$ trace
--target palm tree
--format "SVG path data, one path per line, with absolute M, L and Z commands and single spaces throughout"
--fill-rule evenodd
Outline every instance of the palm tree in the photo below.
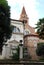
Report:
M 38 20 L 40 21 L 36 23 L 38 24 L 35 25 L 37 25 L 36 30 L 37 28 L 37 32 L 40 38 L 43 39 L 44 39 L 44 18 Z

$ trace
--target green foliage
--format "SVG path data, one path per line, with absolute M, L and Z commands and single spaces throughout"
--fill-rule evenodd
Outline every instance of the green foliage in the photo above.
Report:
M 36 23 L 38 24 L 35 25 L 37 25 L 36 30 L 37 28 L 37 33 L 38 33 L 40 38 L 44 39 L 44 18 L 38 20 L 40 21 Z
M 40 43 L 38 43 L 37 47 L 36 52 L 38 56 L 44 56 L 44 43 L 42 42 Z
M 28 52 L 27 47 L 24 47 L 23 50 L 23 56 L 24 60 L 26 60 L 29 59 L 27 60 L 31 59 L 31 55 L 29 54 L 28 56 Z
M 0 0 L 0 53 L 2 51 L 3 43 L 4 42 L 5 42 L 11 37 L 12 29 L 11 23 L 10 20 L 10 7 L 8 6 L 8 2 L 5 0 Z
M 15 49 L 16 51 L 16 53 L 13 53 L 12 59 L 17 60 L 19 60 L 19 46 Z
M 40 57 L 39 61 L 44 62 L 44 57 Z

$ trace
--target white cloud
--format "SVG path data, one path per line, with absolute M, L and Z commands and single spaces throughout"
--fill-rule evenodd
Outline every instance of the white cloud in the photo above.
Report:
M 29 23 L 31 26 L 35 26 L 36 21 L 37 22 L 39 15 L 38 14 L 38 10 L 36 9 L 36 5 L 39 4 L 35 1 L 37 0 L 7 0 L 9 4 L 11 7 L 11 18 L 15 19 L 19 19 L 21 12 L 23 6 L 25 6 L 25 9 L 27 14 L 29 18 Z

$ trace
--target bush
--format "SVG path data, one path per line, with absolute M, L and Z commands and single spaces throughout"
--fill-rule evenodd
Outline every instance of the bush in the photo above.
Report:
M 36 52 L 38 56 L 43 56 L 44 58 L 44 42 L 40 42 L 42 43 L 38 43 L 37 47 Z
M 18 52 L 14 53 L 13 54 L 12 59 L 17 60 L 19 60 L 19 47 L 17 47 L 16 50 Z

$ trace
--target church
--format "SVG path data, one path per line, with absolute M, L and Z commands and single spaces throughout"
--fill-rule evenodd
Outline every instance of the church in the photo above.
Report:
M 33 58 L 34 60 L 38 59 L 38 56 L 36 54 L 37 43 L 40 42 L 44 42 L 44 40 L 39 39 L 39 37 L 37 33 L 36 33 L 34 28 L 29 25 L 29 19 L 26 12 L 24 6 L 20 15 L 19 21 L 15 21 L 14 19 L 11 19 L 11 25 L 14 27 L 11 38 L 9 39 L 3 47 L 2 56 L 2 58 L 10 58 L 11 55 L 12 57 L 12 52 L 14 52 L 13 48 L 14 50 L 18 45 L 22 43 L 24 46 L 25 47 L 27 48 L 28 56 L 28 58 L 30 54 L 32 60 Z M 22 42 L 19 41 L 23 40 L 22 41 Z

